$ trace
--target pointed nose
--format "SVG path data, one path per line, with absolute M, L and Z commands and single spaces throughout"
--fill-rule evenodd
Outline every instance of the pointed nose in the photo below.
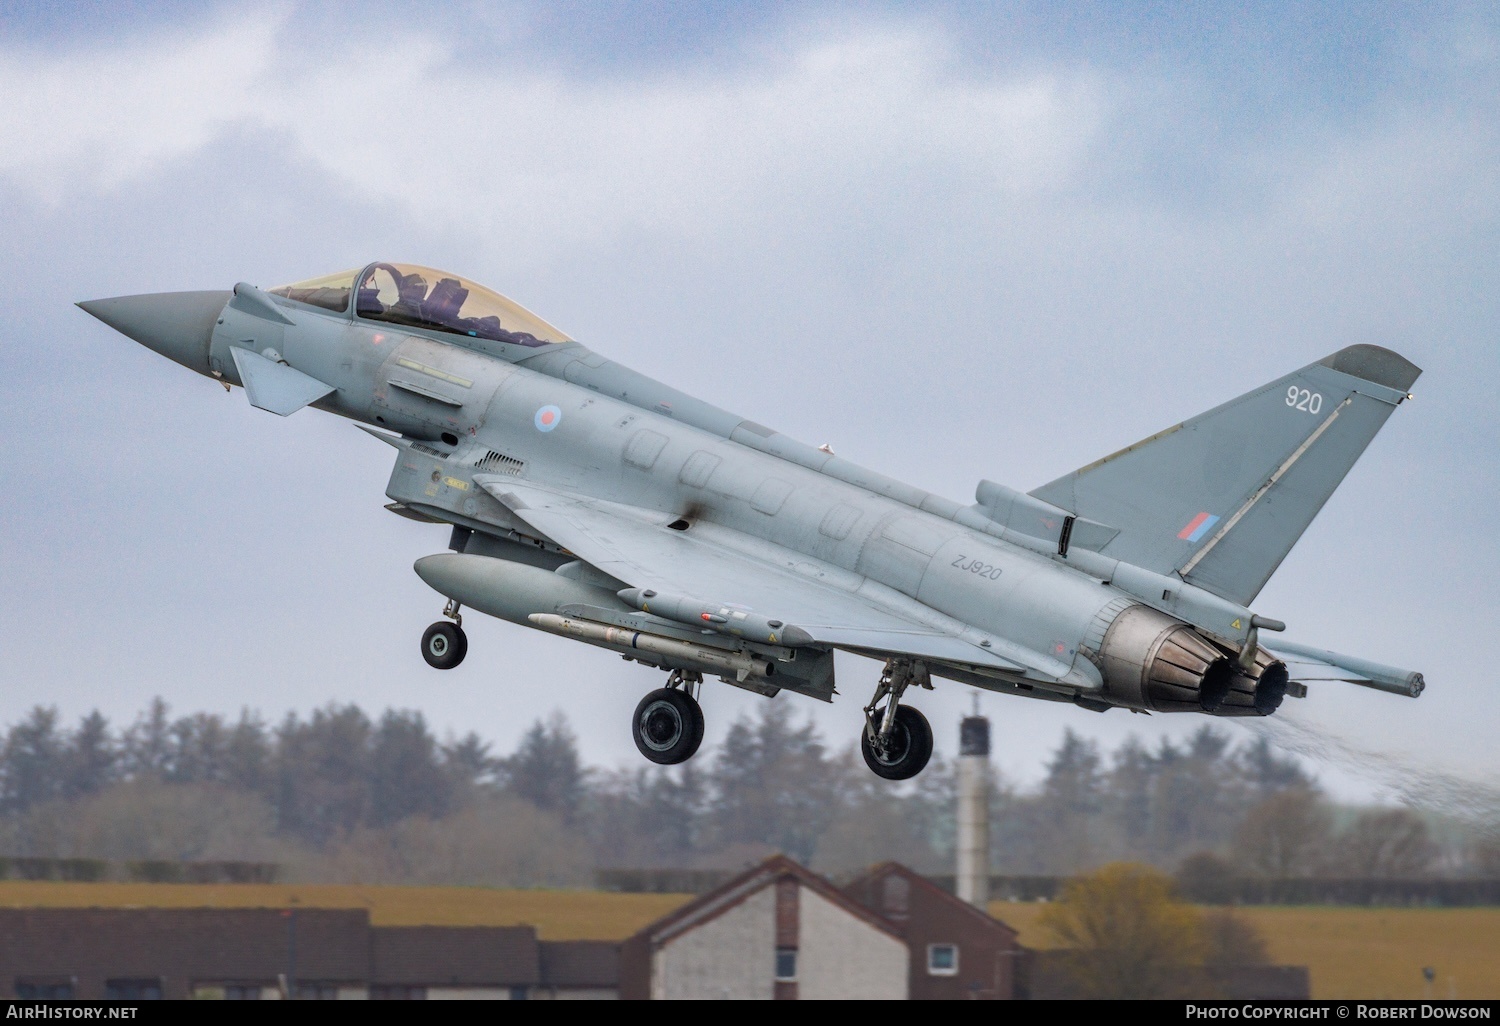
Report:
M 209 374 L 209 351 L 215 323 L 234 293 L 226 290 L 150 294 L 109 298 L 78 302 L 79 307 L 121 333 L 160 354 L 199 373 Z

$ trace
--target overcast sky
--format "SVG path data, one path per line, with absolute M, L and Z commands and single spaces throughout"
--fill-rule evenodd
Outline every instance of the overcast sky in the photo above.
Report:
M 1390 796 L 1421 774 L 1497 794 L 1500 441 L 1500 18 L 1492 5 L 683 3 L 571 4 L 5 4 L 0 24 L 0 723 L 39 703 L 126 720 L 159 693 L 178 711 L 259 709 L 271 718 L 334 701 L 422 709 L 439 731 L 476 729 L 507 751 L 535 717 L 566 710 L 595 765 L 635 764 L 627 717 L 658 676 L 593 649 L 472 615 L 468 661 L 448 674 L 426 668 L 416 642 L 443 604 L 409 569 L 447 537 L 382 510 L 391 450 L 315 410 L 281 420 L 112 332 L 71 306 L 79 298 L 289 282 L 383 258 L 445 267 L 501 290 L 611 358 L 838 454 L 963 502 L 984 477 L 1027 489 L 1353 342 L 1395 347 L 1427 372 L 1255 604 L 1297 640 L 1425 671 L 1430 689 L 1417 701 L 1327 684 L 1262 727 L 1299 750 L 1327 749 L 1316 769 L 1341 796 Z M 1151 743 L 1201 725 L 1202 717 L 1131 716 L 986 695 L 1002 769 L 1031 782 L 1067 724 L 1113 745 L 1133 730 Z M 878 666 L 852 657 L 839 660 L 841 701 L 831 708 L 789 695 L 841 746 L 854 738 Z M 958 684 L 919 699 L 948 754 L 970 697 Z M 759 698 L 713 684 L 705 694 L 710 743 Z

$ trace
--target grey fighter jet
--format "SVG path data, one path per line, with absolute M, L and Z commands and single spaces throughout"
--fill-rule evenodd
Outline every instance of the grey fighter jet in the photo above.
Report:
M 1074 704 L 1084 709 L 1265 717 L 1316 682 L 1341 680 L 1415 698 L 1425 686 L 1421 674 L 1270 637 L 1285 625 L 1250 608 L 1263 586 L 1421 372 L 1394 351 L 1353 345 L 1028 492 L 983 480 L 971 505 L 962 505 L 865 469 L 611 362 L 498 293 L 444 271 L 384 262 L 266 291 L 242 282 L 231 291 L 166 293 L 93 300 L 78 305 L 116 330 L 282 417 L 308 406 L 347 417 L 396 450 L 387 509 L 420 523 L 450 526 L 449 551 L 419 559 L 414 569 L 448 604 L 420 641 L 424 659 L 439 670 L 459 665 L 467 650 L 461 607 L 596 646 L 670 675 L 636 707 L 631 730 L 644 757 L 668 765 L 691 758 L 702 740 L 701 686 L 706 676 L 770 697 L 782 690 L 831 701 L 836 649 L 871 657 L 884 664 L 865 711 L 862 754 L 877 775 L 909 779 L 929 761 L 933 732 L 907 696 L 938 677 L 1005 694 Z

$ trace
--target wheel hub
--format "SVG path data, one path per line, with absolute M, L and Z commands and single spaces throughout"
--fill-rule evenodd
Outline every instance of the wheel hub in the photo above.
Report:
M 911 744 L 910 735 L 904 724 L 898 722 L 893 727 L 888 737 L 884 739 L 877 733 L 871 741 L 876 757 L 883 765 L 898 765 L 906 756 Z
M 681 736 L 683 725 L 676 709 L 666 703 L 658 702 L 649 707 L 642 717 L 642 735 L 647 745 L 658 751 L 664 751 L 672 747 Z

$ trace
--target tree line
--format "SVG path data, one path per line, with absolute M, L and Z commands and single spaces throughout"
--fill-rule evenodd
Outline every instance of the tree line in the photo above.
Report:
M 1025 872 L 1070 873 L 1117 861 L 1130 861 L 1178 871 L 1179 881 L 1201 884 L 1214 876 L 1388 878 L 1443 876 L 1500 876 L 1500 823 L 1465 822 L 1404 807 L 1349 808 L 1334 803 L 1298 759 L 1278 753 L 1263 734 L 1235 745 L 1230 733 L 1204 725 L 1182 743 L 1163 738 L 1153 749 L 1130 737 L 1106 757 L 1096 744 L 1068 730 L 1048 765 L 1046 778 L 1038 792 L 1001 798 L 998 863 Z
M 476 734 L 439 739 L 418 711 L 389 709 L 374 718 L 354 705 L 333 705 L 271 724 L 250 711 L 232 719 L 206 713 L 175 717 L 159 698 L 130 725 L 116 730 L 97 711 L 68 726 L 52 708 L 39 707 L 5 730 L 0 750 L 0 855 L 118 859 L 241 859 L 279 862 L 293 878 L 370 882 L 587 885 L 598 868 L 735 868 L 775 850 L 834 875 L 893 858 L 926 872 L 952 872 L 957 766 L 938 757 L 916 781 L 901 786 L 871 776 L 852 747 L 832 751 L 811 721 L 799 722 L 787 701 L 771 700 L 732 724 L 722 744 L 685 766 L 606 770 L 586 765 L 564 716 L 533 724 L 514 751 L 503 756 Z M 1330 802 L 1299 760 L 1278 754 L 1263 737 L 1239 742 L 1222 729 L 1206 725 L 1185 742 L 1128 740 L 1111 752 L 1067 730 L 1036 788 L 1022 789 L 996 776 L 991 785 L 992 862 L 995 872 L 1069 874 L 1123 859 L 1197 875 L 1342 876 L 1500 875 L 1500 844 L 1479 829 L 1401 809 L 1346 810 Z

